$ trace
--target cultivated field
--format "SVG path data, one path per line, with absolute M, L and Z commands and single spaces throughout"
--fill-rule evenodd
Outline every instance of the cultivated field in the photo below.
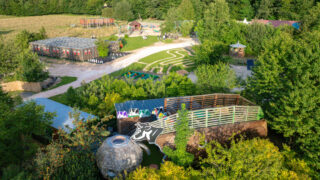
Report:
M 80 37 L 89 37 L 93 36 L 100 37 L 108 36 L 112 34 L 117 33 L 117 29 L 115 26 L 96 28 L 91 28 L 87 29 L 81 27 L 79 23 L 81 18 L 92 17 L 99 17 L 97 16 L 75 15 L 55 15 L 35 16 L 25 17 L 3 16 L 0 15 L 0 35 L 3 35 L 5 40 L 14 38 L 16 34 L 25 29 L 32 32 L 37 32 L 41 27 L 45 28 L 49 37 L 67 36 Z M 76 25 L 76 27 L 71 27 L 71 25 Z

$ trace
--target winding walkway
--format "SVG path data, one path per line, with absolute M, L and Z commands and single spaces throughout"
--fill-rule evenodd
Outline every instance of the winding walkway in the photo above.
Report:
M 99 65 L 86 63 L 76 64 L 54 64 L 49 67 L 49 71 L 51 75 L 60 76 L 73 76 L 78 78 L 77 80 L 69 84 L 64 85 L 54 89 L 43 92 L 38 93 L 24 99 L 24 100 L 28 100 L 38 98 L 48 98 L 60 94 L 65 93 L 71 86 L 75 88 L 80 87 L 82 82 L 88 83 L 101 77 L 124 68 L 139 60 L 152 54 L 171 49 L 182 48 L 195 45 L 197 43 L 191 39 L 187 39 L 180 43 L 164 44 L 155 44 L 155 45 L 139 49 L 134 51 L 129 55 L 118 59 L 112 62 Z

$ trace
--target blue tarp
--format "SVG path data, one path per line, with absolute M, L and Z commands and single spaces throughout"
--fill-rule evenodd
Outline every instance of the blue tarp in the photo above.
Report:
M 45 112 L 56 112 L 56 116 L 53 120 L 52 128 L 53 127 L 57 129 L 61 128 L 65 130 L 65 131 L 69 133 L 67 128 L 65 128 L 65 125 L 67 125 L 71 128 L 74 129 L 75 127 L 72 122 L 73 120 L 74 119 L 69 117 L 69 113 L 73 112 L 73 108 L 57 102 L 46 98 L 38 98 L 34 100 L 38 106 L 39 105 L 45 106 L 44 107 Z M 96 116 L 89 114 L 85 112 L 79 111 L 80 115 L 80 118 L 83 118 L 87 120 L 89 118 L 96 118 Z
M 116 111 L 119 112 L 125 111 L 128 112 L 132 108 L 137 108 L 140 110 L 144 110 L 148 109 L 150 113 L 151 112 L 155 109 L 153 108 L 162 107 L 164 106 L 164 98 L 160 98 L 162 99 L 158 99 L 142 100 L 137 100 L 127 101 L 123 103 L 119 103 L 115 104 Z

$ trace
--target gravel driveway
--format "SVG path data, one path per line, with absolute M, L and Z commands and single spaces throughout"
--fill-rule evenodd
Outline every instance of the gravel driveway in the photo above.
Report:
M 77 63 L 55 64 L 50 64 L 49 71 L 51 75 L 58 76 L 73 76 L 78 78 L 77 81 L 59 87 L 48 91 L 38 93 L 24 99 L 24 100 L 28 100 L 36 98 L 48 98 L 66 92 L 69 87 L 71 86 L 75 88 L 80 87 L 83 81 L 87 83 L 99 78 L 105 75 L 119 70 L 126 67 L 135 62 L 136 62 L 145 57 L 158 52 L 170 49 L 181 48 L 195 45 L 195 41 L 188 39 L 181 43 L 163 44 L 156 44 L 152 46 L 147 47 L 132 51 L 132 54 L 123 57 L 116 60 L 112 62 L 98 65 L 94 64 L 86 63 Z

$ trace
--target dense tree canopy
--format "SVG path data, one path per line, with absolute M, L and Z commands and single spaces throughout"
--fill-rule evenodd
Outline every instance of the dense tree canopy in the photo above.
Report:
M 256 102 L 262 106 L 270 121 L 269 125 L 274 129 L 283 134 L 294 149 L 298 149 L 304 157 L 306 157 L 309 163 L 319 170 L 320 168 L 319 160 L 320 134 L 320 97 L 319 85 L 320 75 L 320 55 L 319 48 L 320 32 L 315 32 L 306 34 L 301 38 L 294 40 L 288 33 L 282 33 L 276 36 L 266 43 L 264 51 L 259 57 L 258 66 L 253 71 L 253 76 L 249 81 L 247 89 L 247 94 L 253 98 Z
M 20 163 L 27 159 L 31 158 L 37 150 L 38 144 L 32 139 L 32 135 L 45 136 L 50 127 L 49 126 L 54 115 L 55 114 L 44 112 L 44 108 L 42 106 L 38 106 L 33 102 L 26 103 L 15 108 L 15 102 L 6 94 L 2 92 L 0 87 L 0 155 L 0 167 L 13 163 Z

